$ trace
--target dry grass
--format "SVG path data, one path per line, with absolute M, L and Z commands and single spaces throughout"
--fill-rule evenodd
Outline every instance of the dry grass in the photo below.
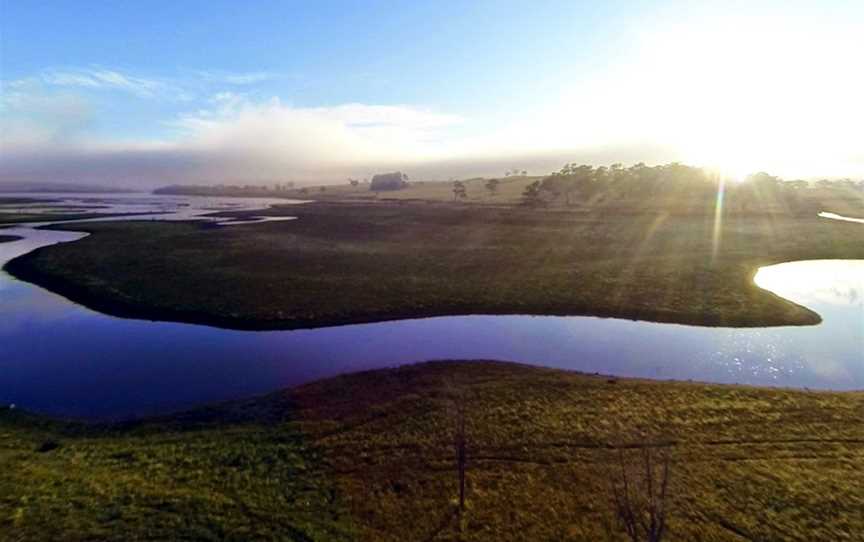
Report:
M 0 540 L 288 539 L 325 540 L 356 537 L 362 540 L 603 540 L 614 511 L 608 480 L 623 447 L 629 455 L 648 445 L 671 458 L 668 510 L 669 540 L 855 540 L 864 532 L 864 437 L 862 393 L 823 393 L 731 386 L 618 379 L 494 362 L 439 362 L 342 376 L 256 399 L 124 426 L 99 427 L 50 422 L 5 409 L 0 417 Z M 458 480 L 454 459 L 452 401 L 454 389 L 464 397 L 467 449 L 467 504 L 461 519 L 455 514 Z M 45 442 L 56 442 L 60 446 L 43 452 Z
M 617 447 L 657 446 L 672 458 L 669 522 L 670 540 L 851 540 L 864 531 L 864 429 L 860 422 L 864 407 L 864 395 L 773 390 L 741 387 L 612 379 L 496 363 L 437 363 L 351 375 L 306 386 L 295 393 L 303 428 L 328 462 L 331 473 L 367 540 L 424 540 L 437 531 L 436 540 L 602 540 L 613 512 L 607 474 L 617 463 Z M 452 453 L 452 417 L 448 415 L 448 397 L 454 382 L 466 393 L 468 448 L 468 510 L 461 529 L 449 519 L 458 488 Z

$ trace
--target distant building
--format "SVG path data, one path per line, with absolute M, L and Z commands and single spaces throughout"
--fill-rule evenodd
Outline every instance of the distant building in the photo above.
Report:
M 370 190 L 375 191 L 383 191 L 398 190 L 404 188 L 407 184 L 408 176 L 401 172 L 392 172 L 394 173 L 377 174 L 371 179 Z

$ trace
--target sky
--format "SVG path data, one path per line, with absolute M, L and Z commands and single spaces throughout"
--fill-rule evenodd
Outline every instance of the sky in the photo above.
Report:
M 398 168 L 424 180 L 500 174 L 513 167 L 544 175 L 568 162 L 600 164 L 680 161 L 738 176 L 762 170 L 788 178 L 864 176 L 862 53 L 864 49 L 864 3 L 859 0 L 786 1 L 634 0 L 576 1 L 327 1 L 146 0 L 141 2 L 0 0 L 0 181 L 82 182 L 146 188 L 174 183 L 330 183 Z

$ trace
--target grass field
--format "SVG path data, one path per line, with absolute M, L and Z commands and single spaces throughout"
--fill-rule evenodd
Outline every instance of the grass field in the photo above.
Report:
M 300 220 L 223 228 L 186 223 L 128 222 L 77 224 L 71 228 L 94 234 L 74 243 L 47 247 L 12 261 L 7 267 L 12 274 L 50 288 L 87 305 L 113 314 L 206 323 L 239 328 L 295 328 L 423 316 L 478 313 L 585 314 L 694 324 L 748 326 L 817 323 L 818 315 L 755 287 L 751 279 L 758 266 L 790 260 L 864 257 L 859 225 L 807 216 L 767 215 L 730 216 L 721 226 L 716 254 L 714 250 L 714 221 L 712 216 L 645 213 L 606 215 L 599 213 L 416 203 L 339 204 L 313 203 L 269 212 L 297 215 Z
M 438 362 L 342 376 L 256 399 L 220 405 L 190 413 L 116 426 L 91 426 L 45 420 L 6 408 L 0 417 L 0 540 L 243 540 L 266 539 L 313 540 L 603 540 L 612 517 L 609 484 L 618 474 L 619 452 L 629 461 L 645 446 L 670 459 L 669 540 L 855 540 L 864 530 L 864 425 L 864 395 L 618 379 L 492 362 Z M 468 510 L 460 519 L 455 515 L 456 475 L 453 456 L 453 397 L 461 397 L 466 413 Z

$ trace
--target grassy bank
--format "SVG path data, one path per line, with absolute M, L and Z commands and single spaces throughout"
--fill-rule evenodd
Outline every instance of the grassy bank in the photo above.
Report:
M 329 540 L 357 537 L 366 540 L 601 540 L 612 514 L 608 487 L 617 470 L 620 447 L 627 459 L 645 445 L 671 461 L 669 516 L 671 540 L 851 540 L 864 531 L 864 429 L 860 423 L 864 394 L 811 392 L 729 386 L 614 379 L 502 363 L 444 362 L 342 376 L 253 400 L 227 404 L 182 415 L 117 426 L 90 426 L 50 421 L 9 410 L 0 411 L 0 532 L 10 540 L 264 539 Z M 468 511 L 457 522 L 452 502 L 457 492 L 452 439 L 454 397 L 461 397 L 466 412 Z
M 817 323 L 818 315 L 755 287 L 751 279 L 758 266 L 790 260 L 864 257 L 859 225 L 807 216 L 765 215 L 729 216 L 717 231 L 717 250 L 712 216 L 641 213 L 607 215 L 574 212 L 432 204 L 330 204 L 316 203 L 270 211 L 299 216 L 300 220 L 223 228 L 188 223 L 118 222 L 79 224 L 68 227 L 94 234 L 74 243 L 43 248 L 8 263 L 7 270 L 17 277 L 40 284 L 91 307 L 117 315 L 208 323 L 228 327 L 262 329 L 295 328 L 449 314 L 521 314 L 598 315 L 704 325 L 750 326 Z
M 21 237 L 20 236 L 12 235 L 6 235 L 0 234 L 0 243 L 16 241 L 21 239 Z

